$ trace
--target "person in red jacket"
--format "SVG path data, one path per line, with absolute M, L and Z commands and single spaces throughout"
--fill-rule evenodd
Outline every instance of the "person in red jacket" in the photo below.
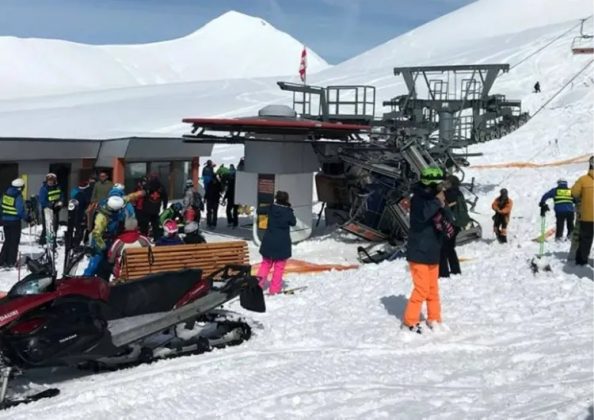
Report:
M 121 267 L 121 260 L 124 250 L 129 248 L 150 247 L 151 243 L 148 238 L 140 234 L 138 227 L 138 221 L 134 218 L 126 218 L 124 225 L 124 230 L 116 239 L 108 252 L 108 262 L 114 265 L 112 273 L 116 279 L 120 277 Z

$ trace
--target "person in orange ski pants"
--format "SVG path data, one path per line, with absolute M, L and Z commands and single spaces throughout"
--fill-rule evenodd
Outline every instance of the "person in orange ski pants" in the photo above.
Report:
M 420 316 L 423 303 L 427 303 L 427 325 L 432 329 L 442 322 L 438 281 L 440 256 L 443 239 L 454 235 L 454 229 L 451 215 L 448 208 L 444 207 L 445 197 L 442 187 L 444 175 L 442 169 L 435 167 L 428 167 L 421 172 L 421 181 L 414 186 L 410 210 L 410 225 L 407 249 L 407 257 L 414 286 L 403 315 L 403 328 L 421 334 Z

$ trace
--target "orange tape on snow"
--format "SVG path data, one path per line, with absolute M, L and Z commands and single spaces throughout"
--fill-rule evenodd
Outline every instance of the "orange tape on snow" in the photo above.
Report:
M 545 232 L 544 237 L 546 239 L 550 237 L 555 234 L 556 230 L 555 228 L 550 228 Z M 532 239 L 532 241 L 537 242 L 539 242 L 541 238 L 541 235 L 540 235 L 535 238 Z
M 528 162 L 515 162 L 501 163 L 491 164 L 475 165 L 471 165 L 471 168 L 476 169 L 503 168 L 533 168 L 548 167 L 559 166 L 577 163 L 583 163 L 588 161 L 590 155 L 586 154 L 580 156 L 569 159 L 547 163 L 542 163 L 540 164 Z
M 310 263 L 306 261 L 293 259 L 289 259 L 285 267 L 285 273 L 311 273 L 328 271 L 332 270 L 341 271 L 355 269 L 359 267 L 359 265 L 322 264 Z M 255 275 L 260 267 L 260 263 L 252 265 L 252 273 Z

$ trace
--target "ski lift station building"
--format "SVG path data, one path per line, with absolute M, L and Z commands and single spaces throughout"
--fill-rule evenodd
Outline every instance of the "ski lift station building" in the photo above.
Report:
M 185 181 L 192 178 L 197 184 L 199 172 L 199 157 L 211 155 L 213 145 L 184 143 L 182 137 L 145 137 L 144 136 L 110 139 L 20 137 L 0 137 L 0 191 L 5 191 L 13 179 L 21 175 L 26 181 L 26 198 L 37 194 L 46 174 L 51 171 L 57 174 L 59 183 L 66 194 L 81 180 L 86 179 L 100 168 L 109 172 L 114 182 L 124 183 L 128 192 L 133 190 L 136 179 L 148 173 L 156 172 L 173 198 L 181 198 Z

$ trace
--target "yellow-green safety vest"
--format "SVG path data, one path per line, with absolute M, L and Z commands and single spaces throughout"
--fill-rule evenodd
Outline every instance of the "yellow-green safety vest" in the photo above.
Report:
M 571 189 L 567 188 L 557 188 L 556 191 L 554 198 L 554 203 L 557 204 L 573 203 L 573 199 L 571 193 Z
M 50 202 L 59 201 L 61 196 L 61 190 L 60 188 L 56 188 L 52 190 L 48 190 L 48 201 Z
M 4 215 L 6 215 L 17 216 L 18 214 L 16 206 L 16 197 L 11 196 L 6 194 L 4 194 L 2 198 L 2 210 Z

